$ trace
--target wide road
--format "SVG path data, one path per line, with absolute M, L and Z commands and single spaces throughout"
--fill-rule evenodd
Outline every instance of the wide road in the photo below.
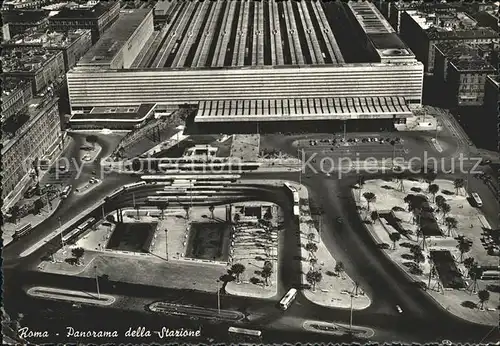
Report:
M 355 174 L 351 174 L 340 180 L 320 174 L 311 178 L 302 178 L 302 183 L 306 185 L 310 191 L 311 203 L 321 207 L 326 212 L 323 216 L 324 225 L 323 240 L 338 260 L 345 262 L 346 271 L 353 279 L 357 280 L 373 300 L 373 304 L 367 309 L 354 313 L 354 323 L 380 330 L 392 330 L 396 339 L 416 341 L 432 341 L 443 339 L 477 342 L 489 332 L 490 328 L 472 324 L 454 317 L 441 309 L 423 292 L 409 284 L 405 275 L 375 247 L 372 240 L 359 220 L 350 193 L 350 185 L 355 183 Z M 87 208 L 119 186 L 138 179 L 114 173 L 107 176 L 103 183 L 86 195 L 80 197 L 72 196 L 52 216 L 43 223 L 29 236 L 21 241 L 8 246 L 4 250 L 4 258 L 8 264 L 16 262 L 29 268 L 41 252 L 36 252 L 24 260 L 14 260 L 22 251 L 59 226 L 57 218 L 61 217 L 63 223 Z M 348 311 L 341 309 L 332 309 L 315 306 L 299 295 L 297 302 L 284 314 L 295 318 L 345 322 L 348 318 Z M 259 311 L 264 316 L 256 322 L 259 326 L 279 323 L 283 315 L 278 313 L 268 302 L 263 305 L 262 301 L 233 297 L 228 300 L 234 302 L 230 307 L 240 309 L 245 306 Z M 300 276 L 293 272 L 299 265 L 289 265 L 298 251 L 296 245 L 295 232 L 286 232 L 283 254 L 281 258 L 282 278 L 288 287 Z M 77 281 L 80 286 L 82 278 L 70 278 L 66 277 L 55 279 L 53 275 L 40 274 L 34 275 L 30 272 L 24 275 L 18 272 L 29 285 L 55 284 L 70 288 Z M 242 180 L 249 179 L 276 179 L 299 180 L 298 173 L 278 173 L 253 173 L 245 175 Z M 479 191 L 486 204 L 492 194 L 480 181 L 470 178 L 470 188 Z M 124 283 L 124 293 L 147 292 L 146 286 L 138 290 Z M 337 226 L 335 220 L 337 216 L 342 216 L 346 221 L 341 230 Z M 404 309 L 403 315 L 398 315 L 394 308 L 397 303 Z M 138 193 L 136 198 L 141 199 L 150 192 Z M 128 195 L 123 201 L 132 204 L 132 199 Z M 286 209 L 291 206 L 282 205 Z

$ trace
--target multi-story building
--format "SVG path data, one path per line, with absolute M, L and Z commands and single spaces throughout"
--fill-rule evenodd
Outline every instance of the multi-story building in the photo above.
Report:
M 2 19 L 4 23 L 9 24 L 9 31 L 11 36 L 14 36 L 18 34 L 21 34 L 25 31 L 30 28 L 36 28 L 43 29 L 47 28 L 49 22 L 48 21 L 50 11 L 46 10 L 9 10 L 7 11 L 2 11 Z
M 121 69 L 130 67 L 150 37 L 153 32 L 153 11 L 150 9 L 134 9 L 121 11 L 118 19 L 90 50 L 83 56 L 77 64 L 78 67 L 113 69 Z
M 487 76 L 496 72 L 495 68 L 482 58 L 478 57 L 472 57 L 462 58 L 458 57 L 449 61 L 448 65 L 447 82 L 450 94 L 453 98 L 453 103 L 458 106 L 479 106 L 483 104 L 485 83 Z
M 120 7 L 119 2 L 111 2 L 103 2 L 93 3 L 89 5 L 69 8 L 69 7 L 63 9 L 49 19 L 49 25 L 51 29 L 58 31 L 66 31 L 72 29 L 90 29 L 92 36 L 92 43 L 95 44 L 102 35 L 114 22 L 118 18 Z
M 448 67 L 450 60 L 462 59 L 471 58 L 479 58 L 478 49 L 468 44 L 461 43 L 457 45 L 453 42 L 444 42 L 436 45 L 436 49 L 434 70 L 435 81 L 445 83 L 447 80 Z
M 66 72 L 75 65 L 78 61 L 92 46 L 91 33 L 90 29 L 76 29 L 65 32 L 31 31 L 21 35 L 17 35 L 7 42 L 3 44 L 3 47 L 11 48 L 20 47 L 42 47 L 50 50 L 61 51 L 63 55 L 65 70 Z
M 51 155 L 58 145 L 61 138 L 61 130 L 59 113 L 58 109 L 57 98 L 45 97 L 32 99 L 26 107 L 26 113 L 15 115 L 14 117 L 21 116 L 28 119 L 12 134 L 8 135 L 3 133 L 3 146 L 1 151 L 3 167 L 2 178 L 3 187 L 2 192 L 2 198 L 5 199 L 14 189 L 22 187 L 30 182 L 30 171 L 32 167 L 32 163 L 37 159 L 43 159 Z
M 499 129 L 498 125 L 500 116 L 500 109 L 499 98 L 500 90 L 499 86 L 500 80 L 500 75 L 489 75 L 486 79 L 484 94 L 484 103 L 483 107 L 485 120 L 484 129 L 488 132 L 484 134 L 487 143 L 485 143 L 486 147 L 491 150 L 500 151 L 500 142 Z
M 53 83 L 60 81 L 65 75 L 64 59 L 62 51 L 52 50 L 48 50 L 42 47 L 18 47 L 14 48 L 4 48 L 2 57 L 3 67 L 3 74 L 7 77 L 17 77 L 31 80 L 33 95 L 43 91 Z
M 52 0 L 9 0 L 11 1 L 7 1 L 3 2 L 2 7 L 4 9 L 38 9 L 45 5 L 49 4 L 54 1 Z
M 417 10 L 407 10 L 401 16 L 401 37 L 410 47 L 418 59 L 424 63 L 425 71 L 432 74 L 434 69 L 435 51 L 435 46 L 440 43 L 447 42 L 452 42 L 456 45 L 460 43 L 465 43 L 475 45 L 493 43 L 498 46 L 500 36 L 498 33 L 489 28 L 479 27 L 475 19 L 463 12 L 454 12 L 450 11 L 441 13 Z
M 16 78 L 2 78 L 2 94 L 1 98 L 2 104 L 1 110 L 2 112 L 1 116 L 2 120 L 2 123 L 8 118 L 19 112 L 33 97 L 31 83 L 30 81 Z

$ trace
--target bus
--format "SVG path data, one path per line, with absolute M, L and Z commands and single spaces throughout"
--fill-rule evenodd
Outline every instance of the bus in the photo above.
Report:
M 82 230 L 82 231 L 87 229 L 95 220 L 96 219 L 92 217 L 77 227 L 78 229 Z
M 260 341 L 262 336 L 262 332 L 259 330 L 254 330 L 236 327 L 229 327 L 228 332 L 230 338 L 232 342 L 244 343 L 251 342 L 258 342 Z
M 291 288 L 280 301 L 279 304 L 279 305 L 282 310 L 286 310 L 289 307 L 296 297 L 297 293 L 297 291 L 295 288 Z
M 479 193 L 473 192 L 471 195 L 477 207 L 482 207 L 483 204 L 481 199 L 478 194 Z
M 61 199 L 62 197 L 64 199 L 68 197 L 72 189 L 72 186 L 69 185 L 65 187 L 61 193 Z
M 128 184 L 124 185 L 123 188 L 126 189 L 137 187 L 138 187 L 148 184 L 144 181 L 140 181 L 140 182 Z
M 481 276 L 481 280 L 499 280 L 500 278 L 500 271 L 494 270 L 487 270 L 483 272 Z

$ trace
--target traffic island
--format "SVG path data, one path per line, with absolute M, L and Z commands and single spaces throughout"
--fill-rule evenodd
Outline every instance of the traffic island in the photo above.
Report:
M 265 299 L 277 296 L 278 278 L 278 234 L 280 230 L 277 226 L 283 222 L 283 213 L 277 204 L 265 202 L 247 202 L 233 205 L 232 211 L 233 225 L 233 232 L 231 238 L 230 268 L 225 290 L 227 294 Z
M 228 310 L 222 310 L 197 306 L 173 304 L 166 302 L 156 302 L 149 305 L 148 309 L 152 312 L 160 314 L 181 316 L 195 318 L 209 319 L 231 321 L 239 321 L 245 318 L 244 314 L 238 311 Z
M 92 292 L 69 290 L 47 287 L 42 287 L 38 286 L 36 287 L 32 287 L 27 290 L 27 294 L 33 297 L 38 298 L 71 302 L 78 304 L 108 306 L 115 302 L 115 297 L 108 295 L 101 294 L 97 292 Z
M 88 144 L 81 147 L 80 148 L 79 157 L 80 161 L 84 164 L 89 164 L 93 163 L 98 156 L 102 150 L 102 148 L 100 144 L 96 142 L 93 142 Z M 94 135 L 90 135 L 89 137 L 93 136 Z
M 88 193 L 98 186 L 102 183 L 102 180 L 96 179 L 97 178 L 92 178 L 92 181 L 86 182 L 85 184 L 78 186 L 80 187 L 75 188 L 75 195 L 79 195 L 80 196 L 84 195 Z
M 386 256 L 402 270 L 415 285 L 423 289 L 445 309 L 457 316 L 472 322 L 490 325 L 498 324 L 498 302 L 500 298 L 499 285 L 491 281 L 481 280 L 473 280 L 470 276 L 468 263 L 476 261 L 482 266 L 498 266 L 498 257 L 488 253 L 483 244 L 485 230 L 491 228 L 479 209 L 472 206 L 469 198 L 461 187 L 456 188 L 453 180 L 435 180 L 430 184 L 415 178 L 398 180 L 382 179 L 365 181 L 361 188 L 357 185 L 351 190 L 357 205 L 359 216 L 377 245 Z
M 365 309 L 370 306 L 371 302 L 370 298 L 366 295 L 362 288 L 351 279 L 344 271 L 342 264 L 338 263 L 327 248 L 323 242 L 312 218 L 308 203 L 303 202 L 309 200 L 308 192 L 305 186 L 289 182 L 289 185 L 298 191 L 300 198 L 300 215 L 299 220 L 301 256 L 301 269 L 302 273 L 301 278 L 304 296 L 313 303 L 323 306 L 337 308 L 351 308 L 357 310 Z
M 308 320 L 303 323 L 303 329 L 314 332 L 333 335 L 340 336 L 348 336 L 348 335 L 359 338 L 369 338 L 374 337 L 375 333 L 372 329 L 364 327 L 354 325 L 350 326 L 345 324 L 334 323 L 330 323 L 322 321 L 316 321 Z

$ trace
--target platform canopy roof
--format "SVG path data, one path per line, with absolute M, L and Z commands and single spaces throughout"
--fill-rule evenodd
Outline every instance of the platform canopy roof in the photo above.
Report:
M 197 114 L 194 121 L 198 122 L 263 121 L 315 120 L 348 120 L 352 119 L 397 118 L 410 117 L 412 113 L 403 97 L 366 97 L 364 98 L 315 98 L 293 99 L 235 100 L 216 100 L 199 102 Z

